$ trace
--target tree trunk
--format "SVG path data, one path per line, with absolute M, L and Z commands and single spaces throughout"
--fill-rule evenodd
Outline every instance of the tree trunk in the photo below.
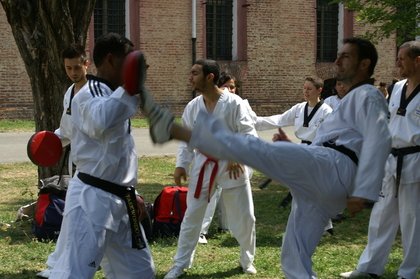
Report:
M 34 104 L 34 118 L 37 131 L 45 130 L 54 131 L 59 126 L 62 110 L 63 95 L 70 83 L 65 73 L 61 51 L 72 43 L 79 43 L 85 47 L 88 27 L 96 0 L 85 0 L 81 1 L 67 0 L 0 0 L 5 12 L 21 56 L 24 62 L 30 80 Z M 39 167 L 39 178 L 45 178 L 58 173 L 58 167 L 46 168 Z

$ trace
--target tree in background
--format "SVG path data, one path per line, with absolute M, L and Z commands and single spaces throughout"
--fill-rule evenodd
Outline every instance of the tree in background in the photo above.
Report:
M 396 32 L 398 45 L 408 40 L 414 40 L 416 36 L 420 36 L 420 5 L 419 0 L 377 0 L 373 1 L 363 0 L 333 0 L 332 2 L 337 3 L 341 2 L 350 10 L 357 12 L 356 19 L 362 23 L 366 23 L 372 26 L 372 30 L 366 32 L 365 36 L 373 41 L 388 37 Z
M 73 43 L 78 43 L 85 46 L 88 28 L 95 4 L 95 0 L 74 1 L 70 0 L 54 0 L 50 1 L 40 0 L 0 0 L 12 30 L 13 35 L 29 76 L 34 103 L 34 116 L 36 131 L 45 130 L 52 131 L 59 126 L 62 109 L 63 94 L 69 85 L 69 81 L 65 73 L 61 53 L 63 49 Z M 39 174 L 40 178 L 51 176 L 58 171 L 53 168 L 39 168 Z

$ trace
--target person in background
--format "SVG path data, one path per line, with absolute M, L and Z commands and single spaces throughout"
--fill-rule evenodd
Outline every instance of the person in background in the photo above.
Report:
M 389 93 L 388 100 L 389 101 L 391 95 L 393 90 L 394 85 L 400 80 L 397 78 L 393 78 L 391 84 L 387 87 L 388 95 Z
M 256 130 L 264 130 L 289 126 L 294 126 L 295 134 L 296 137 L 301 140 L 302 144 L 311 144 L 313 139 L 314 139 L 318 128 L 325 119 L 332 111 L 331 107 L 321 101 L 320 97 L 323 87 L 323 80 L 317 77 L 306 77 L 303 86 L 303 96 L 306 101 L 297 104 L 282 114 L 265 117 L 257 117 L 256 126 L 255 124 Z M 292 199 L 292 194 L 289 192 L 287 196 L 279 203 L 283 207 L 288 205 Z M 333 227 L 331 219 L 326 226 L 325 230 L 331 234 L 333 234 Z
M 387 84 L 384 82 L 380 82 L 378 88 L 382 93 L 387 100 L 388 100 L 389 94 L 388 90 L 387 89 Z
M 208 244 L 207 235 L 212 221 L 215 213 L 217 213 L 218 221 L 218 232 L 225 232 L 229 231 L 225 209 L 222 202 L 220 200 L 222 189 L 219 185 L 216 185 L 215 193 L 213 195 L 207 207 L 203 221 L 202 227 L 199 238 L 198 243 L 201 244 Z M 236 79 L 233 75 L 227 74 L 226 72 L 222 72 L 217 83 L 218 87 L 223 90 L 227 89 L 231 94 L 236 94 L 237 90 Z
M 333 95 L 329 97 L 324 100 L 324 103 L 330 106 L 333 110 L 333 111 L 336 110 L 340 103 L 342 98 L 345 96 L 348 91 L 347 87 L 346 89 L 342 81 L 337 80 L 335 85 L 334 88 L 336 94 Z
M 199 149 L 189 149 L 185 143 L 181 143 L 178 150 L 176 166 L 174 173 L 175 184 L 180 185 L 182 179 L 186 180 L 188 171 L 189 177 L 187 203 L 187 208 L 181 226 L 177 249 L 172 266 L 164 278 L 169 279 L 175 279 L 182 275 L 185 269 L 192 265 L 195 251 L 199 238 L 204 216 L 209 202 L 214 194 L 213 186 L 218 185 L 223 189 L 220 198 L 226 211 L 229 228 L 240 245 L 240 256 L 239 263 L 243 272 L 249 274 L 257 274 L 256 269 L 253 264 L 256 246 L 256 238 L 254 208 L 248 172 L 247 168 L 233 161 L 219 160 L 214 159 L 210 154 L 203 152 Z M 210 113 L 222 121 L 233 131 L 254 137 L 256 133 L 249 116 L 240 97 L 231 93 L 226 89 L 222 90 L 216 85 L 220 75 L 220 67 L 215 60 L 197 60 L 191 69 L 190 81 L 194 91 L 195 89 L 202 94 L 189 102 L 185 108 L 182 117 L 183 126 L 189 128 L 195 128 L 197 115 L 201 112 Z
M 89 63 L 84 47 L 77 44 L 73 44 L 63 50 L 62 54 L 65 70 L 68 77 L 73 83 L 67 90 L 64 96 L 63 103 L 63 113 L 60 122 L 60 127 L 53 132 L 61 139 L 63 147 L 69 145 L 70 143 L 72 133 L 71 112 L 71 105 L 74 97 L 87 82 L 87 71 Z M 60 235 L 57 240 L 54 252 L 49 255 L 46 263 L 48 268 L 36 274 L 40 278 L 49 278 L 52 269 L 60 255 L 64 249 L 64 244 Z M 73 170 L 72 158 L 70 153 L 68 162 L 69 162 L 68 172 L 72 176 Z

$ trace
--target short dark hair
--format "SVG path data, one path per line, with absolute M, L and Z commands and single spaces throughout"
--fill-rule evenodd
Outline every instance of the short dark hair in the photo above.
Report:
M 310 82 L 314 85 L 316 89 L 319 89 L 323 87 L 324 85 L 324 83 L 322 79 L 318 77 L 307 77 L 306 76 L 305 81 L 309 81 Z
M 217 84 L 219 88 L 220 87 L 224 85 L 224 84 L 230 80 L 234 80 L 236 83 L 236 78 L 232 75 L 228 73 L 224 72 L 223 71 L 220 75 L 219 79 Z
M 220 67 L 218 63 L 216 61 L 207 59 L 200 59 L 195 62 L 195 64 L 200 65 L 202 66 L 202 70 L 205 77 L 209 74 L 213 74 L 214 76 L 213 82 L 216 86 L 220 76 Z
M 71 59 L 79 57 L 82 59 L 82 63 L 83 62 L 87 61 L 87 55 L 85 49 L 82 45 L 74 43 L 73 43 L 62 51 L 62 58 L 65 59 Z
M 97 67 L 101 65 L 103 61 L 107 54 L 111 53 L 117 56 L 124 57 L 134 49 L 133 43 L 128 39 L 123 36 L 116 33 L 109 33 L 99 37 L 96 41 L 93 52 L 93 60 L 96 66 Z
M 408 50 L 407 54 L 410 58 L 414 59 L 418 56 L 420 56 L 420 41 L 409 41 L 404 43 L 400 46 L 400 50 L 402 48 L 408 48 Z
M 356 45 L 357 47 L 358 58 L 359 60 L 360 61 L 364 59 L 369 59 L 371 63 L 370 63 L 368 71 L 369 77 L 373 75 L 378 59 L 378 54 L 376 49 L 374 45 L 369 41 L 365 39 L 356 37 L 352 37 L 354 38 L 347 38 L 343 40 L 343 44 L 349 44 Z

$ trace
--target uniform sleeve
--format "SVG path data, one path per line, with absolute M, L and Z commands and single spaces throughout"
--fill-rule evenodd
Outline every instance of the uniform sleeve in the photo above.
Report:
M 114 127 L 116 125 L 124 125 L 125 121 L 137 112 L 139 101 L 139 96 L 129 96 L 122 87 L 120 87 L 108 97 L 94 97 L 90 96 L 90 92 L 79 93 L 73 100 L 72 107 L 72 120 L 73 124 L 90 137 L 94 139 L 99 139 L 107 129 Z
M 67 115 L 66 110 L 66 106 L 68 106 L 68 104 L 70 97 L 71 91 L 72 90 L 68 89 L 63 99 L 63 110 L 62 115 L 60 121 L 60 127 L 53 132 L 60 138 L 63 147 L 68 146 L 66 145 L 70 144 L 70 140 L 72 129 L 71 125 L 68 125 L 72 122 L 70 121 L 65 121 L 65 118 L 68 117 L 70 118 L 70 115 Z
M 249 103 L 248 100 L 244 99 L 243 101 L 248 113 L 251 118 L 252 122 L 255 128 L 255 125 L 257 121 L 257 117 L 258 117 L 256 113 L 254 112 Z
M 195 151 L 191 150 L 185 142 L 180 142 L 177 153 L 176 162 L 176 167 L 181 167 L 185 169 L 188 172 L 190 164 L 191 164 L 193 158 L 194 152 Z M 184 110 L 182 117 L 182 122 L 185 127 L 192 129 L 192 122 L 191 122 L 189 117 L 191 112 L 190 113 L 190 108 L 187 104 L 187 106 Z
M 61 130 L 61 127 L 57 129 L 53 132 L 60 138 L 63 148 L 64 147 L 70 144 L 70 139 L 64 136 Z
M 368 98 L 356 112 L 356 127 L 363 137 L 363 141 L 361 151 L 359 157 L 359 162 L 354 184 L 354 191 L 349 196 L 364 198 L 373 201 L 377 201 L 384 176 L 385 164 L 387 158 L 390 152 L 391 144 L 391 136 L 388 128 L 387 111 L 385 101 L 378 98 Z
M 265 117 L 257 117 L 255 128 L 257 131 L 261 131 L 265 130 L 274 129 L 286 126 L 293 126 L 296 117 L 296 113 L 297 105 L 296 105 L 291 108 L 282 114 Z
M 237 117 L 237 122 L 236 120 L 237 126 L 237 130 L 236 132 L 244 134 L 246 134 L 254 136 L 258 136 L 258 135 L 254 127 L 254 122 L 249 112 L 245 102 L 242 100 L 239 104 L 238 108 Z

